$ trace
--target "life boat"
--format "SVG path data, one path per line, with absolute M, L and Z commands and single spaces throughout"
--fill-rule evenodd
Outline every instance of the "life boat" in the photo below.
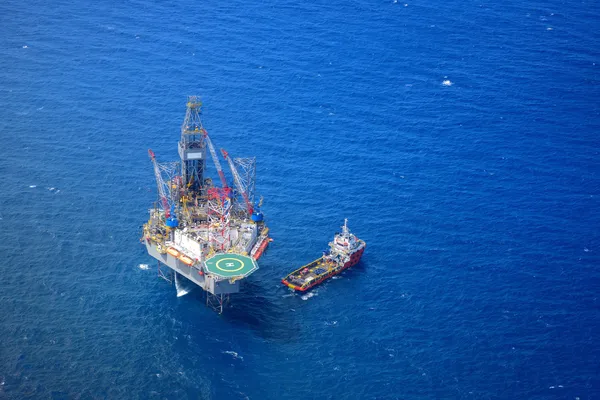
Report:
M 194 262 L 191 258 L 183 254 L 179 256 L 179 260 L 183 262 L 185 264 L 189 266 L 191 266 Z
M 180 252 L 174 248 L 170 247 L 167 249 L 167 253 L 177 258 L 178 256 L 179 258 Z

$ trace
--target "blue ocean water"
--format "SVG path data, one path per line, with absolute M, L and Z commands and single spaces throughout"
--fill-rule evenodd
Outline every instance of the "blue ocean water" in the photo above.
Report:
M 596 2 L 530 1 L 522 2 L 353 0 L 341 2 L 217 1 L 167 3 L 146 1 L 4 1 L 0 3 L 0 213 L 2 268 L 0 283 L 0 399 L 89 399 L 600 399 L 600 270 L 600 140 L 600 7 Z M 216 143 L 234 155 L 258 157 L 257 191 L 266 197 L 263 208 L 275 240 L 255 272 L 221 317 L 206 307 L 199 290 L 177 298 L 174 288 L 156 277 L 156 267 L 137 239 L 157 191 L 146 150 L 151 147 L 161 160 L 174 160 L 187 94 L 203 96 L 205 125 Z M 293 294 L 278 282 L 287 272 L 317 257 L 347 216 L 351 229 L 368 243 L 362 263 L 304 296 Z

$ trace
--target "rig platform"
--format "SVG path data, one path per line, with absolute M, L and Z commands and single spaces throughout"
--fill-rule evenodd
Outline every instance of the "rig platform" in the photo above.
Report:
M 221 313 L 230 294 L 240 291 L 240 282 L 258 269 L 257 261 L 263 253 L 271 240 L 261 210 L 262 198 L 255 203 L 255 183 L 256 165 L 255 158 L 233 158 L 222 148 L 221 153 L 229 168 L 234 182 L 228 182 L 211 139 L 200 118 L 202 104 L 197 96 L 189 96 L 178 148 L 179 162 L 159 163 L 153 151 L 148 151 L 154 170 L 158 191 L 158 199 L 153 208 L 149 210 L 150 217 L 143 227 L 143 240 L 149 255 L 158 260 L 158 272 L 161 277 L 177 284 L 180 274 L 206 291 L 206 302 Z M 215 185 L 207 173 L 207 160 L 209 153 L 221 185 Z M 168 266 L 167 273 L 160 266 Z

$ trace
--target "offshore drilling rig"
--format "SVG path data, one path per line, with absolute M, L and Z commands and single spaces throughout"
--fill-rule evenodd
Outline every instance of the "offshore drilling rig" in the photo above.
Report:
M 222 148 L 221 153 L 228 166 L 234 183 L 228 182 L 211 139 L 200 118 L 202 104 L 197 96 L 189 96 L 178 148 L 180 161 L 159 163 L 153 151 L 147 150 L 153 165 L 158 191 L 158 198 L 153 208 L 149 210 L 150 217 L 143 227 L 143 240 L 149 254 L 157 260 L 159 276 L 177 284 L 180 274 L 206 291 L 206 302 L 221 314 L 230 294 L 240 291 L 240 282 L 258 269 L 257 262 L 271 240 L 261 212 L 262 198 L 255 202 L 255 181 L 256 167 L 255 158 L 233 158 Z M 219 185 L 206 175 L 207 154 L 209 153 L 219 178 Z M 161 265 L 167 266 L 170 270 L 162 270 Z

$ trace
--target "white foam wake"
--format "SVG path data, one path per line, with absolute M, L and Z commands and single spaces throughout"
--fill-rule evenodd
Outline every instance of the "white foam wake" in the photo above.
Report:
M 177 293 L 177 297 L 181 297 L 189 293 L 190 291 L 190 289 L 189 288 L 185 288 L 183 284 L 181 283 L 180 282 L 178 277 L 179 275 L 176 271 L 175 273 L 175 285 Z
M 316 292 L 312 292 L 312 291 L 308 293 L 301 296 L 301 299 L 305 301 L 312 297 L 313 297 L 317 295 Z
M 243 357 L 238 354 L 237 352 L 233 351 L 222 351 L 223 354 L 227 354 L 231 355 L 234 359 L 239 359 L 243 361 Z

